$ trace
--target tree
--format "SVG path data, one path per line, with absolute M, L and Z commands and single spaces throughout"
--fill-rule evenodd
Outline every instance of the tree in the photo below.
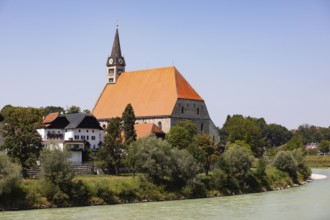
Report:
M 234 178 L 235 183 L 237 180 L 239 187 L 244 187 L 245 182 L 248 176 L 250 170 L 252 166 L 253 158 L 249 153 L 247 149 L 238 145 L 235 145 L 226 150 L 222 156 L 220 164 L 220 168 L 224 170 L 227 174 L 229 178 Z
M 297 163 L 291 151 L 279 151 L 275 156 L 273 162 L 273 166 L 279 170 L 286 172 L 292 177 L 295 178 L 297 177 Z
M 323 140 L 320 144 L 319 146 L 319 150 L 324 154 L 325 154 L 329 153 L 330 149 L 330 141 Z
M 42 176 L 46 183 L 47 183 L 46 188 L 46 194 L 49 200 L 50 201 L 59 206 L 68 206 L 70 197 L 71 191 L 73 187 L 73 182 L 74 174 L 72 162 L 68 159 L 69 157 L 68 153 L 60 150 L 52 150 L 54 151 L 44 150 L 41 155 L 41 164 Z
M 292 136 L 292 134 L 286 127 L 276 124 L 269 124 L 266 129 L 267 142 L 268 146 L 273 147 L 277 147 L 283 145 L 289 141 L 287 140 L 290 140 Z
M 197 133 L 196 125 L 190 120 L 179 120 L 176 124 L 176 125 L 172 127 L 166 136 L 166 140 L 174 147 L 180 149 L 184 149 L 188 147 L 192 142 L 193 144 L 193 139 L 194 137 Z
M 69 160 L 69 156 L 68 152 L 64 152 L 60 150 L 55 150 L 51 151 L 47 150 L 44 150 L 41 154 L 41 164 L 42 176 L 46 181 L 50 183 L 54 186 L 59 188 L 61 191 L 65 192 L 69 192 L 69 187 L 71 186 L 74 176 L 73 165 L 71 161 Z
M 22 167 L 23 176 L 27 178 L 26 170 L 36 165 L 36 160 L 37 160 L 42 149 L 42 143 L 41 138 L 36 129 L 41 127 L 42 113 L 41 109 L 33 108 L 14 107 L 9 105 L 4 107 L 1 111 L 1 113 L 4 117 L 4 124 L 2 132 L 4 139 L 4 143 L 1 148 L 6 151 L 9 157 L 14 161 L 19 162 Z
M 260 157 L 263 155 L 265 142 L 266 138 L 262 136 L 262 131 L 260 127 L 264 127 L 265 123 L 263 119 L 257 119 L 249 117 L 245 118 L 241 115 L 235 115 L 231 117 L 229 115 L 222 129 L 221 127 L 220 133 L 224 139 L 228 142 L 234 143 L 235 141 L 240 140 L 250 145 L 253 153 L 256 157 Z
M 291 151 L 295 149 L 300 149 L 305 150 L 305 146 L 304 146 L 302 137 L 298 134 L 294 134 L 290 140 L 284 145 L 284 149 L 287 150 Z
M 104 139 L 104 144 L 102 148 L 98 151 L 97 158 L 99 163 L 103 168 L 107 168 L 109 173 L 114 173 L 119 176 L 119 169 L 122 165 L 124 161 L 124 157 L 126 153 L 125 150 L 121 134 L 122 130 L 121 118 L 117 117 L 109 120 Z
M 179 187 L 183 186 L 189 180 L 195 177 L 200 170 L 200 168 L 191 154 L 185 150 L 180 150 L 176 148 L 172 148 L 170 144 L 166 141 L 159 139 L 154 136 L 142 138 L 131 144 L 128 151 L 129 153 L 134 152 L 134 154 L 127 156 L 134 158 L 133 163 L 129 163 L 134 165 L 136 170 L 147 174 L 148 177 L 153 183 L 161 185 L 162 184 Z
M 42 110 L 42 115 L 45 116 L 51 113 L 57 112 L 61 112 L 63 113 L 65 112 L 64 108 L 63 108 L 59 106 L 47 106 L 43 108 L 41 108 Z
M 136 132 L 134 127 L 135 121 L 135 116 L 133 108 L 131 104 L 128 104 L 125 109 L 122 115 L 123 125 L 124 136 L 125 140 L 125 144 L 129 145 L 131 142 L 136 141 Z
M 77 113 L 81 112 L 81 111 L 80 107 L 73 105 L 69 107 L 66 111 L 67 114 Z
M 198 147 L 198 151 L 195 157 L 198 161 L 202 164 L 205 171 L 206 175 L 208 175 L 208 171 L 210 170 L 211 166 L 215 161 L 218 155 L 218 152 L 216 147 L 212 141 L 211 137 L 209 135 L 202 133 L 203 134 L 199 134 L 194 137 L 194 141 L 197 147 Z
M 9 157 L 5 154 L 1 152 L 0 153 L 0 200 L 2 195 L 10 193 L 13 188 L 17 183 L 21 176 L 21 174 L 20 176 L 21 170 L 20 166 L 16 164 L 11 162 Z

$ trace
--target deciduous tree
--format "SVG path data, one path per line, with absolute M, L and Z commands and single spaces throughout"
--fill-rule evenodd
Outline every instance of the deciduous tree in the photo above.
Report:
M 26 176 L 26 170 L 35 165 L 41 151 L 42 147 L 41 138 L 36 129 L 41 127 L 42 113 L 41 109 L 33 108 L 25 108 L 21 107 L 5 106 L 1 111 L 1 113 L 4 117 L 4 124 L 2 132 L 4 139 L 4 143 L 1 149 L 5 150 L 12 160 L 20 163 L 23 171 L 23 175 Z

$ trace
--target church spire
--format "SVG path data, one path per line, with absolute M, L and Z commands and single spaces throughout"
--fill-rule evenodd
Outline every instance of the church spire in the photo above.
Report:
M 108 72 L 107 74 L 108 82 L 109 83 L 116 83 L 117 80 L 121 73 L 125 71 L 125 67 L 126 65 L 125 60 L 121 53 L 120 41 L 119 38 L 118 25 L 116 25 L 116 30 L 113 45 L 111 55 L 107 58 L 107 62 L 106 64 Z

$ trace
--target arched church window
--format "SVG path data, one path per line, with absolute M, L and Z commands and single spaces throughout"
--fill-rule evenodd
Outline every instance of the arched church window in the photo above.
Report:
M 200 130 L 201 133 L 203 133 L 203 129 L 204 125 L 205 124 L 201 123 Z
M 183 115 L 184 113 L 184 107 L 182 105 L 181 112 Z
M 160 120 L 158 123 L 158 126 L 161 130 L 162 128 L 162 122 Z
M 200 111 L 199 113 L 199 108 L 197 106 L 197 115 L 199 115 Z

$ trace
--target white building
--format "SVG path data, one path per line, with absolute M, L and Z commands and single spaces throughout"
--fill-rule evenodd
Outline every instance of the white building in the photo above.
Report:
M 44 118 L 43 123 L 45 128 L 38 129 L 38 133 L 41 135 L 44 147 L 51 150 L 58 149 L 62 150 L 67 149 L 71 154 L 71 160 L 75 163 L 79 163 L 83 162 L 83 154 L 89 149 L 95 151 L 103 144 L 104 132 L 96 118 L 93 115 L 85 113 L 63 114 L 55 113 L 51 113 Z

